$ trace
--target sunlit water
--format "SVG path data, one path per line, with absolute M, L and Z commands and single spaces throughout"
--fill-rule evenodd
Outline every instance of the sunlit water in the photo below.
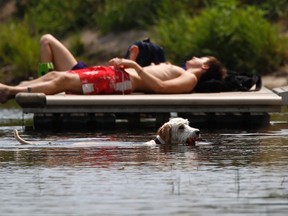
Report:
M 21 126 L 0 126 L 0 215 L 180 215 L 288 215 L 288 123 L 273 123 L 268 129 L 250 131 L 226 129 L 209 131 L 202 128 L 202 140 L 198 142 L 196 147 L 172 146 L 151 148 L 143 144 L 154 137 L 155 130 L 123 130 L 104 131 L 93 133 L 45 133 L 24 131 Z M 7 124 L 10 120 L 22 118 L 22 113 L 18 110 L 0 110 L 0 118 Z M 13 138 L 13 131 L 16 127 L 24 138 L 36 143 L 38 145 L 21 145 Z

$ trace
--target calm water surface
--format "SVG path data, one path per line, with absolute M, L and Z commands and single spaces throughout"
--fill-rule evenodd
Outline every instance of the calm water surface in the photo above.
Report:
M 201 128 L 203 140 L 196 147 L 174 146 L 151 148 L 142 144 L 153 137 L 155 129 L 133 131 L 129 130 L 105 131 L 93 133 L 43 133 L 24 131 L 21 126 L 5 126 L 9 122 L 22 117 L 21 111 L 0 109 L 0 116 L 0 138 L 0 215 L 178 215 L 288 215 L 288 124 L 284 122 L 272 122 L 271 127 L 265 129 L 252 131 L 224 129 L 211 131 Z M 36 142 L 37 146 L 17 144 L 13 136 L 13 131 L 16 127 L 25 139 Z

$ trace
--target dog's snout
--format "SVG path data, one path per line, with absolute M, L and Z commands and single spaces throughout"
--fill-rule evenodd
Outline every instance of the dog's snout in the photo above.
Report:
M 200 130 L 195 130 L 195 133 L 198 137 L 200 134 Z

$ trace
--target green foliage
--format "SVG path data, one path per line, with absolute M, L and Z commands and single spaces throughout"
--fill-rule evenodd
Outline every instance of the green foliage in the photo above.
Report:
M 285 54 L 287 54 L 287 39 L 281 38 L 278 29 L 270 24 L 268 21 L 263 18 L 264 12 L 261 10 L 251 6 L 244 8 L 238 6 L 236 1 L 230 0 L 230 5 L 225 1 L 218 1 L 217 5 L 208 8 L 202 11 L 200 15 L 193 18 L 186 13 L 180 13 L 177 17 L 170 20 L 160 20 L 155 29 L 158 39 L 165 48 L 170 59 L 179 63 L 192 56 L 201 56 L 212 55 L 217 57 L 230 69 L 238 71 L 243 71 L 255 73 L 258 72 L 262 73 L 270 71 L 278 67 L 285 59 Z
M 69 37 L 69 49 L 77 59 L 78 61 L 82 61 L 88 64 L 89 64 L 89 60 L 85 54 L 85 49 L 84 44 L 82 40 L 81 35 L 78 33 Z
M 96 21 L 97 25 L 101 31 L 105 33 L 112 32 L 117 32 L 132 29 L 141 29 L 149 27 L 155 23 L 160 17 L 164 19 L 169 19 L 177 14 L 182 11 L 188 12 L 192 14 L 197 14 L 197 11 L 202 8 L 206 6 L 206 1 L 200 0 L 156 0 L 121 0 L 123 1 L 115 0 L 103 0 L 103 4 L 101 6 L 97 11 Z
M 62 1 L 56 0 L 28 0 L 24 5 L 19 2 L 18 7 L 19 10 L 18 15 L 20 18 L 23 17 L 28 21 L 29 25 L 34 27 L 35 32 L 42 34 L 47 33 L 47 32 L 57 36 L 58 37 L 62 37 L 66 35 L 71 32 L 75 32 L 79 31 L 83 27 L 95 27 L 96 12 L 103 2 L 100 0 L 81 0 L 83 1 L 75 0 L 66 0 Z
M 117 32 L 135 28 L 144 28 L 154 23 L 156 15 L 156 11 L 158 7 L 162 1 L 160 0 L 157 1 L 153 0 L 121 0 L 123 1 L 115 0 L 104 0 L 103 7 L 98 9 L 98 13 L 96 19 L 97 25 L 101 31 L 105 33 L 113 31 L 113 32 Z
M 288 4 L 287 0 L 268 0 L 270 1 L 265 1 L 261 3 L 262 8 L 268 13 L 266 13 L 268 18 L 272 20 L 275 20 L 282 17 L 287 19 L 288 17 Z
M 17 11 L 15 18 L 0 26 L 0 69 L 8 65 L 13 66 L 15 77 L 28 77 L 35 74 L 39 60 L 39 35 L 46 33 L 51 33 L 61 40 L 65 37 L 70 39 L 69 49 L 77 56 L 83 56 L 79 59 L 86 61 L 84 46 L 80 36 L 81 31 L 86 28 L 100 32 L 105 33 L 136 29 L 149 29 L 153 27 L 150 37 L 165 48 L 168 59 L 178 64 L 182 64 L 185 60 L 194 56 L 213 55 L 219 58 L 230 70 L 253 72 L 268 72 L 278 68 L 282 63 L 288 59 L 288 39 L 281 35 L 276 27 L 266 20 L 288 19 L 288 7 L 287 0 L 271 0 L 267 1 L 257 0 L 135 0 L 72 0 L 68 1 L 50 0 L 38 0 L 20 1 L 16 1 Z
M 0 68 L 8 65 L 13 66 L 13 75 L 21 77 L 28 77 L 36 73 L 36 69 L 39 61 L 39 50 L 38 37 L 31 37 L 28 26 L 23 23 L 9 23 L 11 24 L 2 25 L 0 26 L 1 30 L 0 51 Z
M 176 0 L 178 1 L 172 0 L 162 0 L 161 3 L 157 9 L 157 16 L 158 20 L 159 18 L 167 20 L 173 19 L 176 15 L 177 16 L 179 12 L 182 13 L 188 13 L 192 16 L 196 16 L 203 7 L 208 6 L 210 1 L 206 0 Z
M 255 5 L 258 7 L 259 7 L 265 11 L 266 13 L 265 17 L 269 19 L 270 20 L 276 20 L 280 18 L 281 19 L 287 19 L 288 17 L 288 1 L 286 0 L 270 0 L 266 1 L 260 0 L 241 0 L 241 2 L 246 4 Z

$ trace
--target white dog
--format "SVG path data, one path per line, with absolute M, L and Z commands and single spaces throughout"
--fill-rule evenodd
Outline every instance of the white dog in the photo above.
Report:
M 176 144 L 195 145 L 195 141 L 200 137 L 200 130 L 196 128 L 193 128 L 189 126 L 189 121 L 186 119 L 182 119 L 184 118 L 176 117 L 178 118 L 173 118 L 168 122 L 164 124 L 158 129 L 156 138 L 155 139 L 145 143 L 148 144 Z
M 189 121 L 186 119 L 181 118 L 177 117 L 179 118 L 174 118 L 160 127 L 157 132 L 157 135 L 155 139 L 145 143 L 146 144 L 150 145 L 157 144 L 180 144 L 191 145 L 195 145 L 195 141 L 200 137 L 200 130 L 189 126 Z M 14 131 L 14 136 L 17 141 L 21 144 L 35 145 L 36 143 L 24 140 L 19 134 L 16 128 Z

